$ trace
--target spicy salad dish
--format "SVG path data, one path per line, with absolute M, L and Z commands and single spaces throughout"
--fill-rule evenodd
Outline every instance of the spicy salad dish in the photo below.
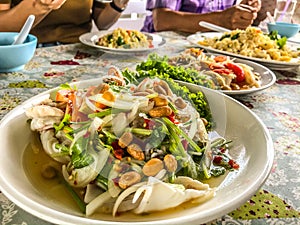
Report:
M 116 217 L 121 214 L 128 211 L 138 214 L 148 213 L 170 209 L 188 201 L 195 205 L 200 204 L 214 197 L 217 190 L 202 181 L 223 175 L 227 172 L 240 169 L 238 163 L 229 156 L 229 148 L 231 141 L 217 135 L 213 139 L 209 138 L 208 133 L 213 124 L 208 104 L 202 92 L 194 93 L 189 92 L 187 88 L 180 86 L 170 79 L 164 80 L 157 78 L 145 78 L 138 82 L 133 76 L 124 77 L 114 66 L 109 71 L 109 75 L 103 77 L 103 82 L 96 86 L 91 86 L 86 89 L 78 89 L 67 84 L 63 85 L 47 99 L 42 102 L 27 109 L 26 112 L 31 130 L 38 134 L 43 149 L 50 158 L 48 163 L 43 166 L 41 173 L 45 179 L 61 179 L 71 192 L 82 212 L 89 216 L 97 212 L 108 213 Z
M 179 224 L 204 223 L 220 217 L 237 208 L 251 197 L 262 185 L 271 171 L 274 155 L 271 136 L 262 121 L 250 110 L 232 98 L 217 91 L 197 85 L 190 89 L 165 76 L 128 70 L 120 71 L 115 67 L 111 67 L 107 74 L 96 79 L 64 84 L 33 97 L 12 110 L 0 122 L 1 147 L 0 170 L 0 184 L 1 192 L 27 212 L 55 224 L 109 224 L 114 225 L 151 224 Z

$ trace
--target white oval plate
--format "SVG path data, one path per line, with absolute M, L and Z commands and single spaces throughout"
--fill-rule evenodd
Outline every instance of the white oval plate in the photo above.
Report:
M 274 70 L 290 70 L 295 69 L 300 66 L 300 57 L 299 57 L 291 62 L 285 62 L 273 60 L 268 60 L 257 58 L 245 56 L 238 54 L 225 51 L 216 49 L 208 46 L 204 46 L 198 43 L 199 41 L 204 39 L 205 38 L 209 38 L 220 37 L 224 34 L 223 33 L 215 32 L 207 32 L 203 33 L 196 33 L 188 36 L 187 39 L 190 42 L 208 51 L 209 52 L 223 54 L 228 55 L 232 57 L 237 57 L 243 59 L 254 61 Z M 300 46 L 299 44 L 295 43 L 287 42 L 288 46 L 291 48 L 299 48 Z
M 147 36 L 148 40 L 152 40 L 153 47 L 149 48 L 137 48 L 125 49 L 111 48 L 102 46 L 95 44 L 98 39 L 103 36 L 108 35 L 106 34 L 112 33 L 112 30 L 105 30 L 107 31 L 103 31 L 86 33 L 80 36 L 79 39 L 83 44 L 99 49 L 106 52 L 113 53 L 121 54 L 136 53 L 151 51 L 152 51 L 163 46 L 166 42 L 166 40 L 162 37 L 156 34 L 142 32 Z
M 247 65 L 253 68 L 253 72 L 258 73 L 260 76 L 260 84 L 261 86 L 257 88 L 253 88 L 241 90 L 218 90 L 221 92 L 228 95 L 241 95 L 250 94 L 256 92 L 261 91 L 270 87 L 276 82 L 276 76 L 273 71 L 262 65 L 248 60 L 245 60 L 237 58 L 232 58 L 230 59 L 237 63 L 242 63 Z M 207 56 L 212 56 L 218 54 L 214 54 L 206 53 Z M 186 82 L 181 81 L 177 81 L 184 85 Z
M 240 167 L 238 171 L 230 172 L 225 178 L 217 187 L 216 196 L 210 200 L 204 203 L 194 207 L 182 208 L 179 210 L 171 210 L 166 213 L 156 213 L 144 215 L 135 215 L 128 213 L 115 217 L 106 214 L 102 214 L 97 217 L 88 218 L 84 215 L 75 207 L 67 207 L 64 202 L 46 196 L 31 183 L 25 173 L 22 160 L 25 148 L 29 143 L 32 133 L 29 127 L 25 113 L 25 109 L 40 102 L 45 99 L 49 98 L 49 93 L 54 90 L 47 91 L 32 98 L 17 107 L 11 111 L 4 117 L 0 123 L 0 134 L 1 138 L 0 147 L 1 154 L 0 161 L 0 190 L 12 201 L 26 211 L 40 218 L 55 224 L 69 224 L 98 225 L 102 224 L 111 225 L 130 225 L 145 224 L 149 225 L 176 224 L 202 224 L 220 217 L 226 214 L 240 206 L 253 196 L 266 180 L 271 170 L 274 157 L 273 143 L 267 128 L 259 118 L 253 112 L 237 101 L 230 97 L 220 92 L 190 84 L 190 88 L 194 91 L 203 91 L 208 99 L 216 126 L 215 130 L 224 137 L 233 141 L 233 146 L 230 151 L 231 156 L 239 163 Z M 75 83 L 78 88 L 88 87 L 100 82 L 99 78 Z
M 242 90 L 221 90 L 222 93 L 229 95 L 241 95 L 248 94 L 256 92 L 261 91 L 270 87 L 274 84 L 276 80 L 276 76 L 273 71 L 272 71 L 266 67 L 257 63 L 247 60 L 239 59 L 238 58 L 234 60 L 234 62 L 241 63 L 245 64 L 253 68 L 253 71 L 259 74 L 260 74 L 260 82 L 261 86 L 257 88 L 254 88 Z

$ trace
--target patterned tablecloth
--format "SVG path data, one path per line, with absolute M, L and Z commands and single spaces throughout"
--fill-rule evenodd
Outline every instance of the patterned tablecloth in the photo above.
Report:
M 288 224 L 293 225 L 300 224 L 300 104 L 300 69 L 290 72 L 274 71 L 277 78 L 276 83 L 268 89 L 243 96 L 234 97 L 247 106 L 261 118 L 269 130 L 274 143 L 275 153 L 275 161 L 270 175 L 266 182 L 249 201 L 234 211 L 208 224 L 234 224 L 255 225 L 268 224 L 277 225 Z M 147 53 L 134 54 L 129 56 L 106 53 L 81 44 L 73 44 L 37 49 L 34 57 L 25 67 L 23 71 L 8 73 L 0 73 L 0 118 L 22 102 L 39 93 L 63 83 L 95 78 L 107 73 L 107 69 L 112 65 L 122 68 L 128 67 L 134 69 L 136 64 L 147 59 Z M 0 193 L 0 208 L 1 212 L 0 219 L 2 225 L 11 224 L 18 224 L 45 225 L 49 223 L 27 213 L 20 208 Z M 176 55 L 190 45 L 185 35 L 169 32 L 159 33 L 166 38 L 167 44 L 156 51 L 160 55 Z

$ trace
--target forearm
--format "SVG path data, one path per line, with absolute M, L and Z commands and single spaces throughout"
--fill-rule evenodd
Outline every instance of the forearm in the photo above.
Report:
M 95 22 L 99 30 L 107 29 L 113 25 L 120 17 L 122 12 L 126 7 L 129 0 L 113 0 L 113 2 L 112 3 L 100 4 L 96 2 L 97 3 L 94 3 L 93 13 L 93 17 Z
M 221 25 L 217 22 L 221 20 L 221 16 L 219 12 L 209 13 L 203 14 L 191 13 L 175 11 L 170 10 L 166 8 L 158 8 L 153 10 L 153 15 L 154 29 L 157 31 L 169 30 L 193 33 L 200 31 L 208 31 L 207 29 L 200 26 L 199 27 L 199 22 L 203 20 L 204 21 L 209 22 Z
M 112 26 L 119 18 L 121 15 L 121 13 L 112 8 L 109 4 L 105 4 L 104 7 L 100 8 L 99 7 L 95 8 L 94 7 L 93 17 L 96 25 L 98 29 L 103 30 L 105 30 Z
M 9 10 L 4 11 L 0 11 L 0 31 L 19 31 L 23 25 L 27 18 L 31 14 L 35 16 L 35 21 L 33 26 L 37 25 L 37 24 L 52 10 L 37 2 L 30 0 L 22 0 L 18 5 L 14 7 Z

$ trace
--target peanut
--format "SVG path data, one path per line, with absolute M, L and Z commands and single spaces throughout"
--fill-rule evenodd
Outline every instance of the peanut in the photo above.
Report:
M 208 125 L 208 122 L 206 118 L 202 117 L 201 118 L 202 121 L 205 127 L 206 126 Z
M 167 82 L 166 82 L 162 80 L 159 82 L 159 85 L 164 89 L 168 96 L 172 96 L 173 94 Z
M 159 117 L 170 116 L 172 113 L 172 109 L 168 106 L 158 106 L 160 107 L 155 107 L 149 111 L 149 115 L 152 117 Z
M 179 108 L 180 109 L 184 109 L 187 105 L 187 103 L 180 97 L 178 97 L 175 101 L 175 106 Z
M 133 136 L 132 133 L 128 132 L 126 132 L 119 138 L 118 143 L 118 145 L 122 148 L 124 148 L 128 146 L 132 141 L 133 140 Z
M 140 160 L 144 160 L 145 158 L 145 156 L 142 149 L 141 148 L 138 144 L 133 143 L 131 144 L 127 147 L 127 152 L 135 159 Z
M 171 172 L 175 172 L 177 168 L 177 161 L 173 155 L 169 154 L 167 154 L 166 156 L 165 154 L 164 161 L 165 166 L 167 170 L 167 171 Z
M 141 181 L 141 176 L 138 172 L 134 171 L 131 171 L 127 172 L 121 175 L 121 176 L 118 183 L 120 187 L 120 188 L 125 189 L 132 185 L 137 183 Z
M 147 176 L 154 176 L 160 172 L 164 167 L 163 161 L 159 160 L 161 159 L 155 158 L 150 159 L 148 162 L 146 162 L 142 169 L 143 173 Z
M 157 85 L 153 87 L 153 90 L 159 94 L 161 94 L 165 96 L 166 94 L 167 96 L 167 91 L 166 93 L 165 89 L 158 85 Z
M 41 173 L 44 178 L 48 179 L 52 179 L 56 177 L 57 177 L 57 171 L 53 166 L 48 164 L 44 164 L 42 167 L 42 171 Z

